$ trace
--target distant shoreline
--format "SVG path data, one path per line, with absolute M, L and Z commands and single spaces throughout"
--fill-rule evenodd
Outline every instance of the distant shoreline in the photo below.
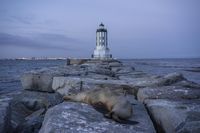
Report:
M 176 59 L 180 60 L 185 59 L 183 60 L 187 59 L 185 60 L 189 59 L 187 60 L 194 59 L 200 59 L 200 57 L 194 57 L 190 58 L 120 58 L 117 60 L 163 60 L 161 59 L 166 60 L 178 60 Z M 65 60 L 70 59 L 68 58 L 0 58 L 0 60 Z M 71 59 L 89 59 L 91 58 L 69 58 Z

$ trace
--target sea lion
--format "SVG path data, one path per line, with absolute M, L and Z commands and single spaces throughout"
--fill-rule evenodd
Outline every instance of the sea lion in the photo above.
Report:
M 105 108 L 109 111 L 108 112 L 105 116 L 111 118 L 116 121 L 118 122 L 122 122 L 122 120 L 126 120 L 130 118 L 132 115 L 132 106 L 130 102 L 126 99 L 126 97 L 107 88 L 103 88 L 105 89 L 97 89 L 81 92 L 77 94 L 73 95 L 67 95 L 62 98 L 65 100 L 71 100 L 71 101 L 87 103 L 87 104 L 94 105 L 103 104 Z

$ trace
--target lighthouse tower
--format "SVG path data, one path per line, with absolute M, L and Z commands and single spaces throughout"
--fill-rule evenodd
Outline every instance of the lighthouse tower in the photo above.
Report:
M 103 23 L 102 22 L 99 26 L 99 27 L 96 31 L 96 47 L 92 56 L 92 58 L 99 59 L 108 59 L 112 58 L 112 55 L 110 54 L 109 53 L 108 43 L 107 38 L 108 40 L 107 33 L 107 29 L 105 28 Z

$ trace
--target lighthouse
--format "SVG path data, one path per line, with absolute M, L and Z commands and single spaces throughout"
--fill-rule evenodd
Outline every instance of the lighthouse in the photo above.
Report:
M 92 58 L 97 59 L 108 59 L 112 58 L 112 55 L 108 52 L 110 51 L 108 47 L 108 40 L 107 29 L 105 28 L 103 23 L 102 22 L 99 26 L 99 27 L 96 31 L 96 47 L 92 56 Z

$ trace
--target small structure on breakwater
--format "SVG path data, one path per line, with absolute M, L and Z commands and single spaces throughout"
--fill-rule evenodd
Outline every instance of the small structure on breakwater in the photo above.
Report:
M 92 58 L 97 59 L 111 59 L 112 57 L 113 56 L 109 53 L 110 51 L 108 47 L 108 40 L 107 29 L 105 28 L 103 23 L 102 22 L 99 26 L 99 27 L 96 31 L 96 47 L 93 54 L 92 53 Z

